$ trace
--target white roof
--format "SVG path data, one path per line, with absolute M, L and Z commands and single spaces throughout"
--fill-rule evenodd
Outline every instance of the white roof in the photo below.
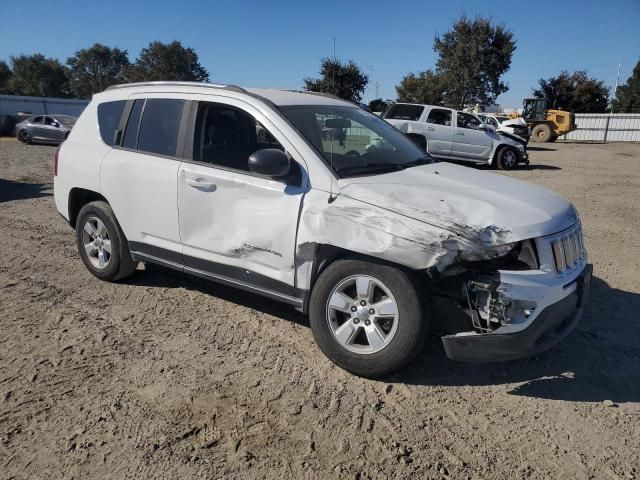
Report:
M 170 90 L 179 93 L 195 93 L 205 90 L 209 92 L 213 89 L 218 89 L 228 92 L 233 92 L 238 95 L 260 96 L 276 105 L 332 105 L 355 106 L 351 103 L 325 94 L 313 93 L 289 90 L 254 88 L 245 89 L 237 86 L 195 82 L 162 81 L 164 82 L 145 82 L 117 85 L 110 87 L 104 92 L 98 95 L 108 98 L 118 96 L 125 92 L 129 94 L 139 92 L 148 92 L 159 91 L 166 92 Z

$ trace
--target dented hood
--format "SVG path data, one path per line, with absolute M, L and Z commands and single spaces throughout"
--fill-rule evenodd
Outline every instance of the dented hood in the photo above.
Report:
M 434 163 L 387 174 L 348 178 L 339 181 L 340 194 L 448 231 L 465 238 L 471 233 L 485 232 L 479 240 L 485 244 L 500 244 L 552 234 L 570 227 L 577 219 L 577 214 L 570 202 L 548 189 L 509 177 L 447 163 Z

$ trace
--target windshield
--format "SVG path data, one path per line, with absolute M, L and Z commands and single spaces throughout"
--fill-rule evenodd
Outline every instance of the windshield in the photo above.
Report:
M 74 125 L 76 122 L 77 118 L 72 116 L 62 115 L 56 115 L 55 118 L 56 119 L 61 123 L 65 125 Z
M 296 106 L 281 106 L 280 110 L 318 151 L 339 176 L 369 175 L 399 170 L 434 161 L 427 154 L 398 130 L 380 118 L 357 107 L 322 105 Z

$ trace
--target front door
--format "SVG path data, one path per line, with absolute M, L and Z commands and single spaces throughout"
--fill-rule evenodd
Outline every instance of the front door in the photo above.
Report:
M 448 109 L 438 108 L 432 108 L 427 115 L 425 128 L 427 140 L 427 151 L 434 156 L 447 156 L 451 154 L 453 132 L 452 117 L 452 111 Z
M 285 150 L 285 139 L 272 135 L 273 128 L 264 115 L 243 102 L 226 98 L 223 102 L 201 101 L 193 111 L 194 121 L 193 138 L 185 140 L 193 146 L 190 158 L 182 163 L 178 177 L 178 202 L 180 233 L 185 267 L 199 273 L 285 295 L 293 295 L 295 276 L 294 261 L 298 215 L 304 191 L 300 175 L 287 181 L 277 180 L 254 174 L 248 170 L 248 156 L 255 151 L 264 148 L 277 148 Z M 303 168 L 296 163 L 299 173 Z
M 455 133 L 452 145 L 452 151 L 451 155 L 457 158 L 472 160 L 485 161 L 489 159 L 493 146 L 493 139 L 487 131 L 480 129 L 481 122 L 476 116 L 462 112 L 457 112 Z

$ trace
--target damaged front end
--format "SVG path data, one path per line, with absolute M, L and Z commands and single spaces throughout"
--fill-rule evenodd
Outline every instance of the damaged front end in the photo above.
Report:
M 430 292 L 435 329 L 443 333 L 442 340 L 446 355 L 453 360 L 473 362 L 502 361 L 533 355 L 546 349 L 557 343 L 574 328 L 581 314 L 591 276 L 591 266 L 587 264 L 574 280 L 568 283 L 563 279 L 541 273 L 534 241 L 521 242 L 506 255 L 499 258 L 475 262 L 459 261 L 457 265 L 442 273 L 443 278 L 437 280 L 435 289 Z

